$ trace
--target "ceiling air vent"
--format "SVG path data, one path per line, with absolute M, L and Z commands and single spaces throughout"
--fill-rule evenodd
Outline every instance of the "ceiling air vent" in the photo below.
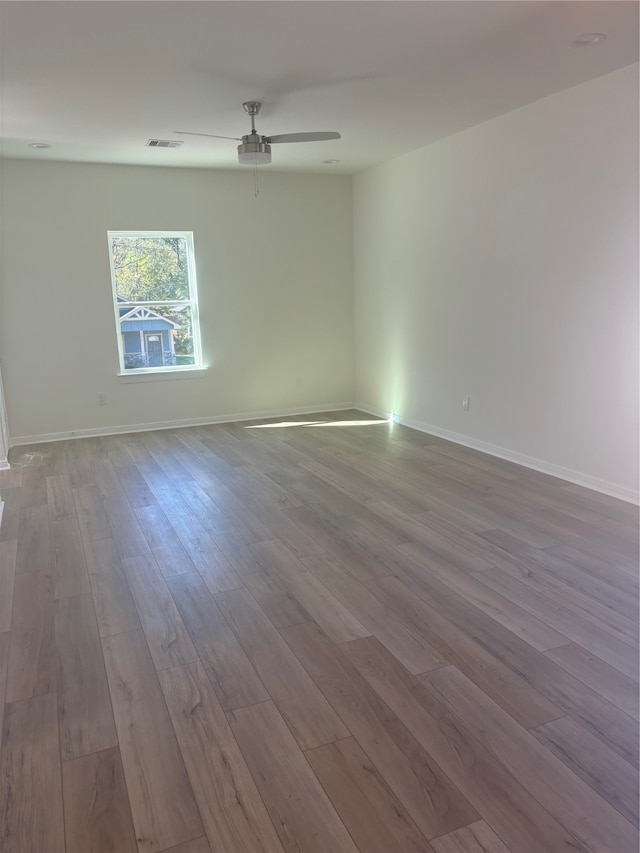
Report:
M 149 139 L 146 145 L 147 147 L 170 148 L 178 148 L 183 144 L 183 140 L 169 140 L 153 139 Z

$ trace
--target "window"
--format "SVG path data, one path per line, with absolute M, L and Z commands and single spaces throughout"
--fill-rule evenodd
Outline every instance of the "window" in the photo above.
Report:
M 115 315 L 121 371 L 141 373 L 202 368 L 193 242 L 192 232 L 115 232 L 108 232 Z

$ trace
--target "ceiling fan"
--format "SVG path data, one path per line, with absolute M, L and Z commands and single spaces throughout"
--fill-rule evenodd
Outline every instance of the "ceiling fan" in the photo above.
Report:
M 174 131 L 181 135 L 193 135 L 224 139 L 236 140 L 242 143 L 237 147 L 239 163 L 249 165 L 265 165 L 271 163 L 271 145 L 278 143 L 288 143 L 322 141 L 342 138 L 338 132 L 309 132 L 282 134 L 268 137 L 258 134 L 255 127 L 255 118 L 260 111 L 262 105 L 261 101 L 248 101 L 243 103 L 244 110 L 249 115 L 251 122 L 251 132 L 241 137 L 229 137 L 212 134 L 183 131 Z

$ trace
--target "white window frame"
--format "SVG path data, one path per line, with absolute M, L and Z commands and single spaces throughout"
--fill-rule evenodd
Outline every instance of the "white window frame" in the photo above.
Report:
M 108 244 L 117 345 L 120 369 L 118 375 L 123 377 L 171 373 L 179 374 L 185 372 L 202 371 L 204 367 L 202 356 L 198 303 L 193 232 L 189 231 L 107 231 Z M 187 249 L 187 262 L 189 293 L 189 299 L 177 300 L 170 300 L 118 302 L 112 245 L 115 237 L 157 238 L 172 237 L 185 239 Z M 191 310 L 194 357 L 194 365 L 164 365 L 156 367 L 131 368 L 127 370 L 124 365 L 124 354 L 119 309 L 124 304 L 132 308 L 168 305 L 187 305 Z

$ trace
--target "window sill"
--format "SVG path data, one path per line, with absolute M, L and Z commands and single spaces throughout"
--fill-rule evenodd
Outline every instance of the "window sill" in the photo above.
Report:
M 123 384 L 149 381 L 202 378 L 206 372 L 206 367 L 186 367 L 178 369 L 160 369 L 156 370 L 150 369 L 137 370 L 133 369 L 125 372 L 121 372 L 117 374 L 118 381 Z

